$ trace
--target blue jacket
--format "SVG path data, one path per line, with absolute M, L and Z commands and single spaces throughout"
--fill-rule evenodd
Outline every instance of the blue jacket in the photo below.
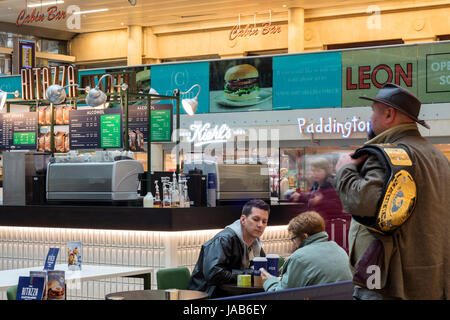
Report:
M 352 279 L 352 274 L 349 267 L 348 256 L 344 250 L 333 241 L 328 241 L 328 235 L 325 231 L 313 235 L 304 240 L 298 249 L 286 260 L 281 273 L 281 280 L 277 277 L 272 277 L 266 280 L 264 284 L 265 291 L 271 291 L 322 284 L 344 281 Z

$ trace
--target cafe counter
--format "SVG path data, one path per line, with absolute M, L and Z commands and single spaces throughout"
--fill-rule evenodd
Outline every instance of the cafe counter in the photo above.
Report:
M 82 263 L 100 265 L 147 267 L 153 268 L 152 279 L 152 287 L 156 289 L 156 273 L 158 269 L 180 266 L 186 266 L 192 271 L 197 260 L 202 244 L 240 217 L 242 207 L 238 206 L 177 208 L 149 208 L 122 206 L 83 206 L 50 205 L 46 206 L 0 206 L 0 266 L 1 270 L 31 267 L 43 265 L 49 248 L 61 248 L 56 263 L 67 263 L 67 242 L 72 241 L 82 241 Z M 289 220 L 305 209 L 300 205 L 273 205 L 271 209 L 268 226 L 261 239 L 266 253 L 277 253 L 287 257 L 291 248 L 287 227 Z M 139 290 L 143 288 L 142 279 L 116 278 L 106 281 L 95 280 L 81 283 L 79 289 L 68 292 L 68 299 L 104 299 L 106 293 L 130 290 Z M 6 299 L 6 295 L 3 291 L 1 299 Z

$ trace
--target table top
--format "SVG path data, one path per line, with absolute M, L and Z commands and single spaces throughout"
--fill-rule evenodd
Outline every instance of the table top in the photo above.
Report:
M 112 265 L 90 265 L 82 264 L 82 269 L 75 271 L 68 269 L 68 264 L 57 264 L 53 270 L 61 270 L 65 271 L 65 277 L 66 281 L 77 280 L 85 281 L 102 279 L 106 278 L 128 276 L 150 273 L 154 270 L 152 268 L 142 267 L 110 266 Z M 39 266 L 35 267 L 18 269 L 13 269 L 0 271 L 0 290 L 6 290 L 10 287 L 18 283 L 19 276 L 29 276 L 29 271 L 43 271 L 43 266 Z
M 237 286 L 237 284 L 224 284 L 219 286 L 219 288 L 227 293 L 231 295 L 237 295 L 254 293 L 263 292 L 265 291 L 263 287 L 261 286 L 248 286 L 250 287 Z
M 168 293 L 166 290 L 139 290 L 135 291 L 125 291 L 121 292 L 111 293 L 105 296 L 105 300 L 196 300 L 209 298 L 208 297 L 207 293 L 201 291 L 191 290 L 169 290 L 173 292 Z M 169 293 L 172 298 L 168 299 Z

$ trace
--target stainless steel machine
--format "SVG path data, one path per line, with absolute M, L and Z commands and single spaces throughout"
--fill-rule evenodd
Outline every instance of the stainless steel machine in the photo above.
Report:
M 45 172 L 49 161 L 51 157 L 51 153 L 15 151 L 3 152 L 3 205 L 19 205 L 42 204 L 45 202 Z
M 139 183 L 139 175 L 144 172 L 143 166 L 139 161 L 133 160 L 120 160 L 108 162 L 71 162 L 49 163 L 47 169 L 47 179 L 46 183 L 47 201 L 114 201 L 137 200 L 139 197 L 138 191 Z
M 268 168 L 267 164 L 217 164 L 217 197 L 218 205 L 228 204 L 226 202 L 231 202 L 244 201 L 252 199 L 260 199 L 270 201 L 270 178 L 268 172 Z

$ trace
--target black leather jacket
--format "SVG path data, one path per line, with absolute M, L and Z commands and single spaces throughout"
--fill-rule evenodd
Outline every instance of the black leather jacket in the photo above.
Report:
M 241 269 L 242 257 L 244 254 L 244 249 L 241 241 L 234 231 L 229 228 L 226 228 L 220 232 L 213 238 L 208 241 L 202 246 L 199 257 L 190 279 L 188 289 L 203 291 L 208 293 L 209 297 L 219 297 L 225 295 L 217 286 L 227 283 L 237 283 L 237 276 L 240 274 L 253 274 L 253 269 Z M 266 256 L 262 248 L 261 248 L 260 256 Z

